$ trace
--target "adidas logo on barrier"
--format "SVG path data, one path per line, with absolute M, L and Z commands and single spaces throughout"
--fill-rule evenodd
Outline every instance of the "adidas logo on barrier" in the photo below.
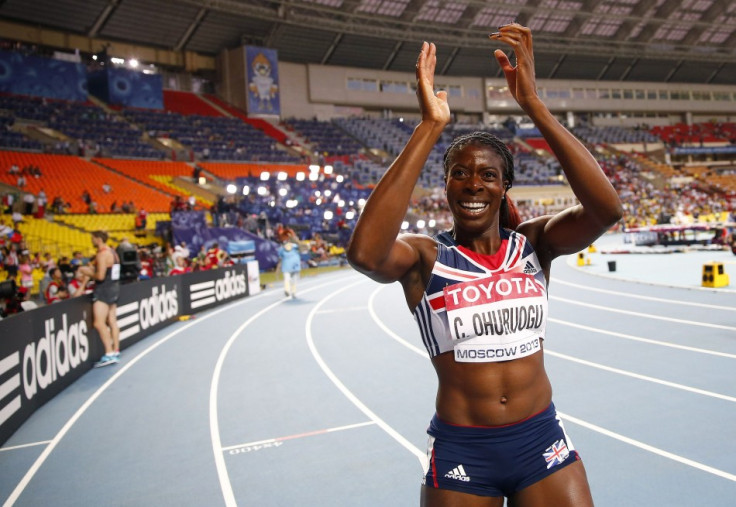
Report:
M 468 477 L 464 469 L 463 465 L 459 465 L 453 469 L 445 474 L 445 478 L 449 478 L 459 480 L 465 482 L 470 482 L 470 477 Z

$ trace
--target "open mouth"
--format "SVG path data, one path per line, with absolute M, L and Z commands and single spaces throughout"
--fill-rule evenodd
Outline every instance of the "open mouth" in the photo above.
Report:
M 460 208 L 471 214 L 480 214 L 488 208 L 489 204 L 480 202 L 458 202 Z

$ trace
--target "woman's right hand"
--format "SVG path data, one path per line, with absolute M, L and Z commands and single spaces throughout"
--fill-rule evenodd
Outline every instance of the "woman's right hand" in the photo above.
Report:
M 434 90 L 434 76 L 436 65 L 436 47 L 434 43 L 430 43 L 424 42 L 419 55 L 416 66 L 417 90 L 417 95 L 422 116 L 422 121 L 431 122 L 444 126 L 450 122 L 450 111 L 446 91 L 438 91 L 435 95 Z

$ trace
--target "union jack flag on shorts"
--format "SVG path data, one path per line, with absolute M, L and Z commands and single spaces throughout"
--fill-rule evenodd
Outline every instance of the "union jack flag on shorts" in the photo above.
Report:
M 554 466 L 562 463 L 569 455 L 569 451 L 564 440 L 560 439 L 547 448 L 543 454 L 544 458 L 547 463 L 547 470 Z

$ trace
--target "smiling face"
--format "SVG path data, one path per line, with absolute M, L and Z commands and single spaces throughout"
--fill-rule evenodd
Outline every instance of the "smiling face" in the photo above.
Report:
M 508 184 L 505 174 L 505 166 L 503 158 L 491 147 L 474 143 L 452 150 L 447 159 L 446 182 L 446 192 L 448 204 L 454 219 L 456 232 L 466 232 L 472 235 L 481 235 L 498 228 L 500 206 Z

